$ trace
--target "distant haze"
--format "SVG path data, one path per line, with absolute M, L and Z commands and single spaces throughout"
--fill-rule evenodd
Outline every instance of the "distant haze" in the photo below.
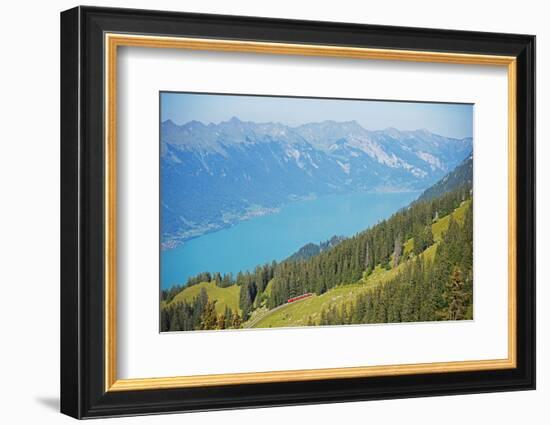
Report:
M 235 117 L 219 123 L 205 123 L 195 120 L 179 125 L 169 118 L 160 124 L 161 180 L 161 235 L 163 248 L 171 249 L 184 242 L 252 218 L 274 213 L 285 204 L 297 200 L 311 199 L 333 194 L 360 192 L 407 192 L 424 190 L 453 169 L 472 153 L 472 138 L 450 138 L 425 130 L 400 130 L 393 128 L 378 130 L 366 130 L 356 121 L 331 121 L 313 122 L 293 127 L 281 123 L 243 121 Z
M 161 92 L 161 121 L 171 120 L 180 125 L 195 120 L 207 124 L 228 121 L 235 115 L 244 121 L 263 122 L 277 122 L 293 127 L 312 122 L 319 122 L 327 120 L 340 121 L 350 121 L 355 120 L 365 128 L 371 130 L 379 130 L 392 127 L 402 130 L 426 129 L 441 136 L 457 138 L 473 137 L 473 104 L 468 104 L 354 100 L 278 97 L 239 95 L 227 95 Z

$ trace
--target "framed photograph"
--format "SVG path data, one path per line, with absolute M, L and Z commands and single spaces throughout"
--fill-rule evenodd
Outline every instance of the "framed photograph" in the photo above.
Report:
M 105 8 L 79 7 L 61 13 L 61 192 L 62 196 L 61 359 L 61 412 L 79 418 L 535 389 L 535 36 Z

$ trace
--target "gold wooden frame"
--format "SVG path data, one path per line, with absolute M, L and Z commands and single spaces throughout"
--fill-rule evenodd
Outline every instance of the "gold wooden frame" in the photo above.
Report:
M 515 368 L 517 364 L 516 341 L 516 287 L 517 283 L 516 274 L 517 232 L 516 225 L 517 210 L 516 199 L 516 152 L 517 148 L 516 131 L 516 57 L 487 55 L 346 47 L 225 40 L 167 37 L 108 33 L 105 36 L 105 135 L 105 276 L 105 391 L 125 391 L 225 385 L 382 376 L 490 370 Z M 122 46 L 239 52 L 271 54 L 315 56 L 402 61 L 501 66 L 507 67 L 508 77 L 508 357 L 504 359 L 355 367 L 206 375 L 134 379 L 117 379 L 116 366 L 117 359 L 116 316 L 116 186 L 116 149 L 117 49 Z

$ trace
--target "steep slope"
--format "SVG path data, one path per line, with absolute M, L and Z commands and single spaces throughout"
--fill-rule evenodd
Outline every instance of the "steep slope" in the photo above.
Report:
M 208 298 L 216 302 L 215 306 L 216 312 L 220 314 L 223 313 L 226 307 L 230 308 L 231 310 L 238 311 L 239 307 L 239 293 L 240 289 L 238 286 L 234 285 L 224 288 L 219 287 L 213 282 L 204 282 L 185 288 L 170 301 L 166 306 L 166 307 L 183 302 L 191 302 L 200 295 L 201 290 L 205 289 Z
M 226 122 L 206 125 L 195 121 L 180 126 L 168 120 L 161 124 L 161 230 L 163 247 L 168 248 L 193 237 L 228 226 L 248 217 L 269 213 L 286 202 L 312 196 L 320 196 L 332 193 L 356 191 L 393 191 L 420 190 L 432 184 L 456 166 L 471 150 L 471 139 L 453 139 L 433 134 L 425 130 L 405 131 L 390 129 L 379 131 L 367 131 L 355 121 L 339 123 L 332 121 L 308 124 L 294 128 L 276 123 L 243 122 L 235 117 Z
M 334 307 L 340 308 L 343 303 L 352 301 L 360 294 L 371 291 L 389 281 L 405 268 L 407 262 L 403 262 L 396 267 L 389 270 L 379 266 L 371 274 L 355 284 L 350 284 L 338 286 L 320 295 L 315 295 L 295 303 L 285 304 L 271 313 L 265 314 L 250 327 L 259 328 L 306 326 L 310 320 L 317 324 L 322 310 Z M 462 224 L 465 212 L 472 202 L 468 199 L 450 214 L 435 221 L 432 225 L 432 231 L 434 235 L 434 243 L 423 252 L 423 261 L 432 260 L 437 246 L 441 241 L 443 236 L 448 229 L 451 218 Z M 415 258 L 411 256 L 410 261 Z
M 434 199 L 442 194 L 456 189 L 462 186 L 473 186 L 473 156 L 471 153 L 466 159 L 452 171 L 432 186 L 423 192 L 418 199 L 418 201 L 422 201 Z
M 209 300 L 215 302 L 216 314 L 225 314 L 224 327 L 239 327 L 300 326 L 322 324 L 351 324 L 348 313 L 358 305 L 357 297 L 391 297 L 385 289 L 389 286 L 394 291 L 401 291 L 402 296 L 380 302 L 382 306 L 395 302 L 400 306 L 368 318 L 355 317 L 356 323 L 378 323 L 396 321 L 452 320 L 457 317 L 471 318 L 473 313 L 471 306 L 472 293 L 473 219 L 471 193 L 468 186 L 461 185 L 458 189 L 445 193 L 433 200 L 413 203 L 370 228 L 306 258 L 267 264 L 251 273 L 238 273 L 234 280 L 231 276 L 225 287 L 217 287 L 215 281 L 204 282 L 182 289 L 173 299 L 166 297 L 161 302 L 163 330 L 213 329 L 216 325 L 203 317 L 206 301 L 201 304 L 194 302 L 204 289 Z M 460 267 L 459 275 L 465 292 L 460 297 L 460 312 L 449 312 L 449 297 L 445 294 L 451 270 L 456 266 Z M 421 282 L 431 301 L 427 304 L 422 302 L 422 292 L 417 292 L 411 282 Z M 287 299 L 309 293 L 309 298 L 290 303 Z M 238 310 L 240 316 L 236 322 L 232 319 L 229 326 L 226 318 L 234 316 Z M 191 303 L 196 307 L 182 306 L 183 301 Z M 225 311 L 225 306 L 231 309 L 230 316 Z M 192 327 L 187 324 L 194 317 Z M 424 237 L 428 230 L 430 238 Z M 410 273 L 416 273 L 413 280 Z
M 300 248 L 297 252 L 288 257 L 286 261 L 296 261 L 305 260 L 335 246 L 346 238 L 342 236 L 333 236 L 332 238 L 324 242 L 317 244 L 313 243 L 309 243 Z

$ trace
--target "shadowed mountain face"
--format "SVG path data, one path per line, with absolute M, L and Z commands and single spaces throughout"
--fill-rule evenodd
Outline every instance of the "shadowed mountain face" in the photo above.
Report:
M 433 134 L 426 130 L 402 131 L 393 128 L 377 131 L 366 130 L 355 121 L 347 122 L 326 121 L 290 127 L 277 123 L 263 123 L 243 122 L 235 117 L 225 123 L 205 125 L 195 120 L 180 126 L 169 120 L 161 123 L 161 230 L 163 247 L 168 248 L 190 238 L 231 225 L 241 220 L 273 211 L 285 202 L 335 193 L 358 191 L 404 191 L 425 189 L 458 165 L 472 150 L 472 138 L 455 139 Z
M 473 154 L 471 153 L 468 157 L 463 160 L 457 167 L 432 186 L 424 191 L 418 199 L 418 201 L 427 201 L 438 197 L 447 192 L 452 191 L 464 186 L 473 186 Z

